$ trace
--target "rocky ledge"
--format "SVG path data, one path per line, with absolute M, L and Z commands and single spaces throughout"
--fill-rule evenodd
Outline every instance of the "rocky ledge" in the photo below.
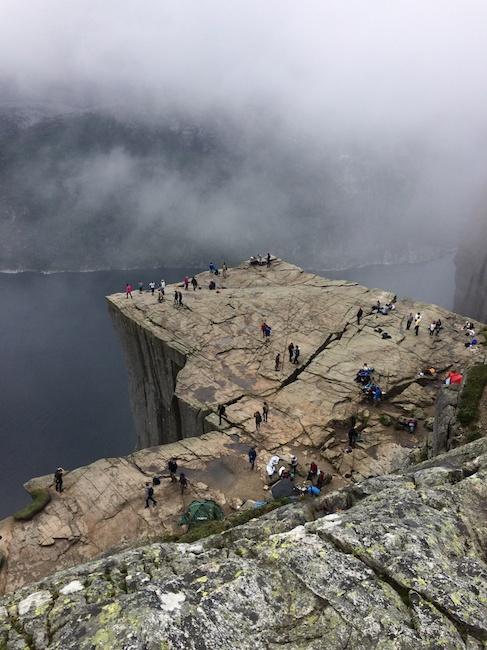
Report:
M 486 437 L 411 468 L 403 473 L 369 479 L 311 501 L 285 506 L 250 523 L 194 544 L 154 544 L 120 553 L 57 574 L 0 601 L 0 647 L 15 650 L 185 649 L 321 649 L 481 649 L 487 646 L 487 441 Z
M 268 268 L 245 265 L 229 270 L 227 277 L 198 274 L 199 290 L 183 291 L 183 307 L 177 307 L 171 299 L 175 286 L 167 288 L 165 302 L 159 304 L 151 293 L 135 294 L 132 300 L 119 293 L 109 298 L 110 312 L 121 335 L 129 366 L 131 394 L 140 447 L 146 447 L 125 458 L 104 459 L 67 473 L 63 494 L 54 493 L 51 476 L 30 480 L 26 490 L 49 489 L 53 500 L 31 521 L 19 522 L 9 518 L 0 523 L 0 551 L 5 559 L 0 574 L 0 588 L 7 593 L 63 568 L 80 564 L 134 541 L 153 540 L 178 528 L 178 519 L 192 498 L 214 498 L 227 512 L 247 499 L 265 499 L 265 464 L 272 453 L 288 460 L 291 453 L 298 455 L 302 480 L 311 459 L 333 476 L 329 491 L 404 467 L 411 451 L 423 444 L 434 416 L 435 402 L 442 381 L 419 376 L 419 372 L 434 365 L 441 375 L 449 369 L 464 370 L 479 356 L 464 346 L 463 318 L 436 306 L 401 299 L 387 316 L 370 312 L 372 304 L 392 300 L 392 294 L 352 283 L 327 280 L 277 259 Z M 190 490 L 183 498 L 166 477 L 156 489 L 157 508 L 144 509 L 144 481 L 163 474 L 170 456 L 175 456 L 190 480 Z M 364 362 L 375 367 L 375 378 L 385 392 L 385 400 L 375 407 L 363 403 L 363 395 L 353 377 Z M 348 420 L 354 414 L 358 419 L 363 436 L 352 453 L 346 453 Z M 434 453 L 451 446 L 449 420 L 444 418 L 445 426 L 432 433 Z M 414 435 L 393 427 L 396 418 L 413 414 L 420 423 Z M 256 432 L 253 415 L 265 399 L 270 407 L 269 421 Z M 405 327 L 409 311 L 423 313 L 419 337 Z M 249 472 L 245 454 L 251 443 L 258 448 L 257 472 Z M 287 346 L 292 341 L 302 349 L 299 364 L 288 363 Z M 428 336 L 427 324 L 438 317 L 444 322 L 440 336 Z M 271 341 L 265 344 L 259 327 L 264 319 L 272 326 Z M 218 403 L 226 403 L 226 414 L 220 427 L 216 411 Z M 366 314 L 358 326 L 355 316 L 360 305 Z M 279 352 L 284 363 L 275 371 L 275 356 Z M 216 290 L 208 290 L 210 278 L 216 281 Z M 378 328 L 390 334 L 385 340 Z

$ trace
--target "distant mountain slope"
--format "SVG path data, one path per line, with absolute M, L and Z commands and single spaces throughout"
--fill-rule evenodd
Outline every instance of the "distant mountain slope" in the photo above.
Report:
M 182 259 L 205 263 L 209 257 L 233 259 L 252 253 L 270 250 L 308 265 L 327 267 L 424 259 L 451 245 L 448 229 L 434 230 L 435 214 L 445 211 L 424 189 L 418 158 L 424 163 L 425 152 L 413 147 L 406 149 L 337 144 L 331 135 L 317 134 L 316 142 L 293 138 L 262 117 L 246 127 L 215 116 L 197 123 L 170 115 L 158 120 L 115 116 L 104 111 L 73 111 L 60 114 L 37 107 L 33 109 L 6 107 L 0 110 L 0 268 L 63 269 L 119 268 L 179 263 Z

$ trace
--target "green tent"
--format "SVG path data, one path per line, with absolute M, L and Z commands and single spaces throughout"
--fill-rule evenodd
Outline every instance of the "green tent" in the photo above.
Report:
M 193 500 L 189 506 L 185 514 L 180 518 L 179 525 L 187 525 L 190 527 L 213 520 L 222 520 L 224 517 L 224 513 L 218 504 L 212 500 Z

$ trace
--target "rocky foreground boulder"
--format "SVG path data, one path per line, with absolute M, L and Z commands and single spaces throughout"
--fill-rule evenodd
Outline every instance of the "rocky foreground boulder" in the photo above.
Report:
M 372 478 L 314 500 L 287 505 L 247 524 L 193 544 L 150 544 L 64 571 L 4 598 L 0 603 L 0 647 L 15 650 L 162 649 L 320 649 L 325 648 L 476 649 L 487 648 L 487 438 L 481 439 L 410 468 L 407 472 Z

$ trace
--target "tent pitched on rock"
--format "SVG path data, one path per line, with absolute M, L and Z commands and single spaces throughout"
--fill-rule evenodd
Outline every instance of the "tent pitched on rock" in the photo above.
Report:
M 224 518 L 224 514 L 220 506 L 214 500 L 195 500 L 191 502 L 184 515 L 180 518 L 179 525 L 187 525 L 190 527 L 213 520 L 221 520 Z

